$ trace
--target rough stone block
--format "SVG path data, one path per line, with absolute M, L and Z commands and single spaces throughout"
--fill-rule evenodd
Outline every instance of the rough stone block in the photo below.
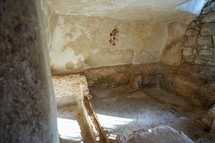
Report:
M 183 50 L 183 56 L 191 56 L 193 52 L 193 49 L 189 47 L 185 47 Z
M 206 23 L 208 24 L 204 24 L 201 29 L 201 33 L 200 31 L 201 35 L 206 35 L 211 36 L 215 35 L 215 23 Z
M 215 22 L 215 12 L 211 12 L 213 13 L 210 13 L 201 20 L 202 23 L 208 23 Z
M 198 53 L 198 52 L 195 48 L 193 51 L 194 56 L 195 55 L 199 54 Z
M 191 25 L 190 23 L 189 28 L 196 30 L 200 30 L 200 28 L 197 23 L 193 21 L 192 23 L 191 21 Z
M 210 108 L 208 112 L 202 120 L 208 127 L 212 128 L 213 121 L 215 118 L 215 104 L 214 106 Z
M 203 37 L 199 37 L 197 41 L 197 44 L 200 46 L 204 45 L 205 46 L 212 46 L 212 37 L 210 36 L 201 36 Z
M 205 64 L 212 66 L 215 66 L 215 61 L 209 61 Z
M 195 58 L 196 57 L 190 56 L 187 56 L 183 57 L 183 62 L 186 63 L 194 64 Z
M 213 51 L 209 50 L 203 50 L 199 52 L 199 55 L 206 56 L 212 56 L 213 55 Z
M 200 45 L 200 50 L 206 49 L 204 50 L 208 49 L 208 47 L 204 45 L 202 45 L 201 47 Z
M 215 5 L 215 2 L 211 2 L 211 4 L 207 6 L 203 9 L 201 14 L 206 14 L 210 12 L 214 9 Z
M 167 126 L 157 126 L 157 127 L 150 129 L 146 131 L 140 131 L 131 133 L 133 134 L 126 135 L 122 135 L 117 137 L 117 143 L 159 143 L 157 142 L 164 143 L 171 143 L 175 142 L 180 143 L 194 143 L 193 141 L 182 132 L 180 132 L 171 127 Z
M 213 46 L 215 46 L 215 36 L 213 36 Z
M 209 7 L 203 9 L 201 14 L 208 14 L 210 12 L 211 8 Z
M 199 31 L 191 29 L 189 29 L 186 31 L 186 35 L 189 36 L 197 36 L 199 33 Z
M 200 64 L 201 65 L 205 64 L 205 62 L 202 58 L 198 57 L 196 57 L 195 62 L 195 64 Z
M 196 45 L 197 36 L 188 36 L 187 39 L 186 43 L 185 41 L 185 46 L 192 46 Z

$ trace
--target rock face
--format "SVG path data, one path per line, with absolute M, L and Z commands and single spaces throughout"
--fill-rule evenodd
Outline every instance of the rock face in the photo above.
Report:
M 125 1 L 121 0 L 114 1 L 102 0 L 98 1 L 80 0 L 82 1 L 74 0 L 63 0 L 59 1 L 55 0 L 43 0 L 58 13 L 64 15 L 79 15 L 99 17 L 105 17 L 105 18 L 133 21 L 140 21 L 142 20 L 146 21 L 150 20 L 157 21 L 170 21 L 173 19 L 179 19 L 191 16 L 192 12 L 192 16 L 199 14 L 206 1 L 204 0 L 196 0 L 193 2 L 186 0 L 177 1 L 179 0 L 161 0 L 163 1 L 157 0 L 134 0 L 136 1 L 128 0 Z
M 185 47 L 183 50 L 183 55 L 187 56 L 191 56 L 193 53 L 193 49 L 189 47 Z
M 48 62 L 47 61 L 47 55 L 46 48 L 43 43 L 44 37 L 38 28 L 42 28 L 39 10 L 40 1 L 28 0 L 1 0 L 0 3 L 0 53 L 0 143 L 58 143 L 58 134 L 56 124 L 56 106 L 54 100 L 54 95 L 52 85 L 50 80 L 51 75 Z
M 201 35 L 207 35 L 211 36 L 215 35 L 215 23 L 205 23 L 207 24 L 203 24 L 202 27 L 201 31 Z
M 198 39 L 197 43 L 199 46 L 203 46 L 212 47 L 212 40 L 211 36 L 204 36 L 202 37 L 198 37 Z
M 204 17 L 201 22 L 204 23 L 208 23 L 215 22 L 215 12 L 211 13 Z
M 187 38 L 186 36 L 187 40 L 185 44 L 185 46 L 195 46 L 196 44 L 197 36 L 187 36 Z
M 176 130 L 168 126 L 158 126 L 158 127 L 151 129 L 148 130 L 144 132 L 139 132 L 131 134 L 127 136 L 122 136 L 118 137 L 118 139 L 117 143 L 186 143 L 195 143 L 185 135 L 184 134 L 183 132 L 179 132 Z
M 210 108 L 207 114 L 202 120 L 210 129 L 211 127 L 211 130 L 215 130 L 214 122 L 215 120 L 215 104 L 214 106 Z
M 200 16 L 189 25 L 185 35 L 184 47 L 182 50 L 182 61 L 183 63 L 196 64 L 204 66 L 214 66 L 215 64 L 214 55 L 215 57 L 215 43 L 214 45 L 215 40 L 214 35 L 215 37 L 215 22 L 214 24 L 215 18 L 215 13 L 214 6 L 211 5 L 213 4 L 208 4 L 203 10 Z M 189 47 L 189 48 L 186 47 L 190 46 Z M 190 52 L 193 51 L 193 53 Z
M 213 51 L 209 50 L 201 50 L 199 53 L 200 56 L 212 56 L 213 55 Z

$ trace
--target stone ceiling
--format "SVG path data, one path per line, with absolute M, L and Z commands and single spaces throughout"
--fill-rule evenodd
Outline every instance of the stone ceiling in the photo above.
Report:
M 115 19 L 125 20 L 146 21 L 150 20 L 155 21 L 170 21 L 174 20 L 178 18 L 185 18 L 189 16 L 198 15 L 200 12 L 203 6 L 207 0 L 45 0 L 50 7 L 58 14 L 71 15 L 75 15 L 94 16 L 110 18 Z

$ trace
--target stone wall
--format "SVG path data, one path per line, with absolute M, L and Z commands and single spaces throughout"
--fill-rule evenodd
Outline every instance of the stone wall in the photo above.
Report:
M 205 67 L 202 67 L 198 65 L 193 65 L 183 64 L 183 65 L 176 67 L 161 65 L 162 77 L 161 75 L 160 83 L 160 87 L 170 92 L 180 96 L 184 96 L 199 100 L 205 105 L 209 107 L 211 107 L 215 102 L 215 78 L 214 74 L 212 75 L 207 75 L 208 71 Z
M 184 63 L 195 64 L 203 66 L 215 66 L 215 2 L 212 1 L 204 8 L 200 16 L 195 20 L 190 23 L 186 32 L 184 42 L 184 46 L 182 52 L 182 62 Z
M 175 45 L 181 44 L 181 58 L 182 59 L 178 60 L 178 65 L 176 66 L 173 64 L 168 64 L 168 62 L 163 62 L 161 66 L 162 68 L 162 77 L 160 81 L 160 86 L 165 89 L 178 95 L 187 96 L 191 98 L 195 98 L 200 99 L 206 106 L 211 107 L 215 102 L 215 46 L 214 42 L 215 28 L 215 1 L 212 0 L 207 3 L 205 7 L 202 11 L 199 17 L 192 21 L 190 23 L 187 27 L 182 44 L 180 40 L 175 39 Z
M 58 143 L 58 135 L 56 118 L 56 108 L 54 94 L 51 79 L 51 74 L 48 62 L 48 57 L 46 49 L 44 31 L 41 19 L 41 12 L 40 1 L 34 0 L 0 0 L 0 143 Z

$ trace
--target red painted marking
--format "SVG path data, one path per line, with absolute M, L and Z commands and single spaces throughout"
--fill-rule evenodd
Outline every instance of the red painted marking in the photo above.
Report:
M 116 45 L 116 41 L 118 41 L 119 30 L 116 28 L 115 29 L 114 28 L 110 34 L 110 40 L 109 41 L 111 45 Z

